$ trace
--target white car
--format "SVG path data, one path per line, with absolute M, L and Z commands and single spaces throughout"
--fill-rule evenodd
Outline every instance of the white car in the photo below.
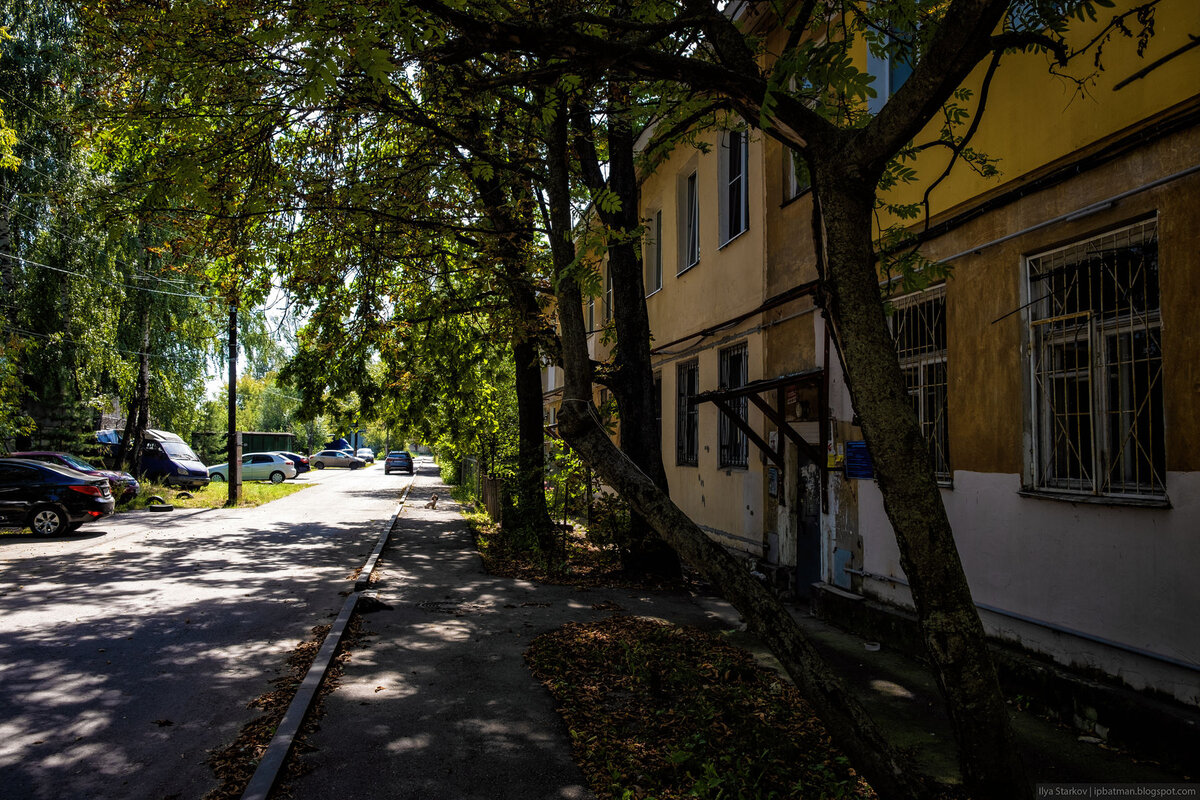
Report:
M 365 448 L 359 448 L 356 453 L 356 457 L 361 459 L 368 464 L 373 464 L 375 460 L 375 455 L 372 449 L 363 447 Z
M 241 462 L 241 476 L 243 481 L 264 480 L 277 484 L 286 479 L 295 478 L 297 473 L 296 468 L 291 460 L 276 453 L 251 453 L 243 455 Z M 208 467 L 210 480 L 216 482 L 228 481 L 228 463 Z

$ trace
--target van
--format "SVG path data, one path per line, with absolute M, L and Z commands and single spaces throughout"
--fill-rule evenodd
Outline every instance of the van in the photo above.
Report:
M 135 472 L 168 485 L 189 488 L 199 488 L 207 485 L 210 481 L 207 469 L 190 447 L 177 435 L 166 431 L 147 429 L 144 433 L 142 452 L 137 455 Z M 97 441 L 105 446 L 111 457 L 122 438 L 122 432 L 114 429 L 96 431 Z

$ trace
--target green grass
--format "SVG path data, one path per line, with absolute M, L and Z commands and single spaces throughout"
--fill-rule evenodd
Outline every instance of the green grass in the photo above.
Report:
M 161 498 L 167 503 L 179 508 L 216 508 L 225 506 L 228 499 L 228 484 L 224 482 L 210 484 L 204 488 L 192 490 L 183 490 L 152 483 L 143 484 L 139 494 L 129 503 L 118 506 L 117 513 L 144 508 L 152 502 L 150 498 L 156 496 Z M 255 507 L 289 495 L 314 484 L 285 483 L 273 484 L 266 482 L 244 482 L 242 488 L 242 498 L 239 507 Z M 193 497 L 185 498 L 178 496 L 185 491 Z

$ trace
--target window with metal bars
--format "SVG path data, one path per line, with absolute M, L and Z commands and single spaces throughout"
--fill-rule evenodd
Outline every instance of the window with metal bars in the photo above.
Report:
M 692 360 L 677 366 L 677 406 L 676 429 L 677 438 L 676 457 L 676 464 L 694 466 L 698 465 L 698 406 L 690 399 L 698 393 L 698 360 Z
M 1031 301 L 1029 314 L 1035 455 L 1034 476 L 1036 488 L 1105 496 L 1164 497 L 1166 473 L 1157 222 L 1151 219 L 1027 259 Z
M 891 324 L 900 366 L 905 378 L 906 386 L 928 445 L 938 482 L 949 484 L 952 478 L 948 431 L 946 320 L 945 286 L 939 286 L 925 291 L 894 299 Z
M 719 467 L 744 467 L 748 465 L 748 442 L 745 434 L 728 415 L 722 412 L 719 418 Z M 719 351 L 720 388 L 725 389 L 739 388 L 746 385 L 748 377 L 748 358 L 746 345 L 742 343 Z M 747 419 L 747 398 L 743 396 L 727 400 L 728 404 L 742 421 Z

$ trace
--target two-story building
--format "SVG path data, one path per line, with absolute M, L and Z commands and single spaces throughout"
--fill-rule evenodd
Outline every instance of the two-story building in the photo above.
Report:
M 1011 54 L 995 77 L 973 147 L 999 159 L 999 177 L 957 169 L 932 192 L 922 253 L 951 267 L 950 278 L 915 294 L 891 293 L 891 320 L 899 358 L 930 447 L 968 580 L 988 633 L 1067 665 L 1102 671 L 1133 687 L 1154 689 L 1190 705 L 1200 705 L 1200 521 L 1200 336 L 1190 326 L 1200 289 L 1200 50 L 1188 46 L 1200 29 L 1200 5 L 1176 2 L 1159 6 L 1156 31 L 1141 59 L 1130 42 L 1112 41 L 1087 92 L 1051 74 L 1044 54 Z M 812 205 L 804 175 L 786 147 L 731 120 L 726 128 L 703 133 L 708 149 L 679 148 L 642 181 L 646 292 L 662 411 L 663 453 L 673 500 L 708 532 L 803 598 L 812 589 L 901 609 L 912 606 L 894 538 L 845 387 L 836 348 L 813 297 Z M 904 73 L 865 54 L 860 57 L 878 76 L 881 104 Z M 921 176 L 939 174 L 945 157 L 933 152 L 917 161 Z M 928 181 L 897 189 L 896 200 L 917 199 Z M 605 297 L 591 301 L 595 329 L 601 327 Z M 1095 31 L 1085 26 L 1071 34 L 1082 43 Z

